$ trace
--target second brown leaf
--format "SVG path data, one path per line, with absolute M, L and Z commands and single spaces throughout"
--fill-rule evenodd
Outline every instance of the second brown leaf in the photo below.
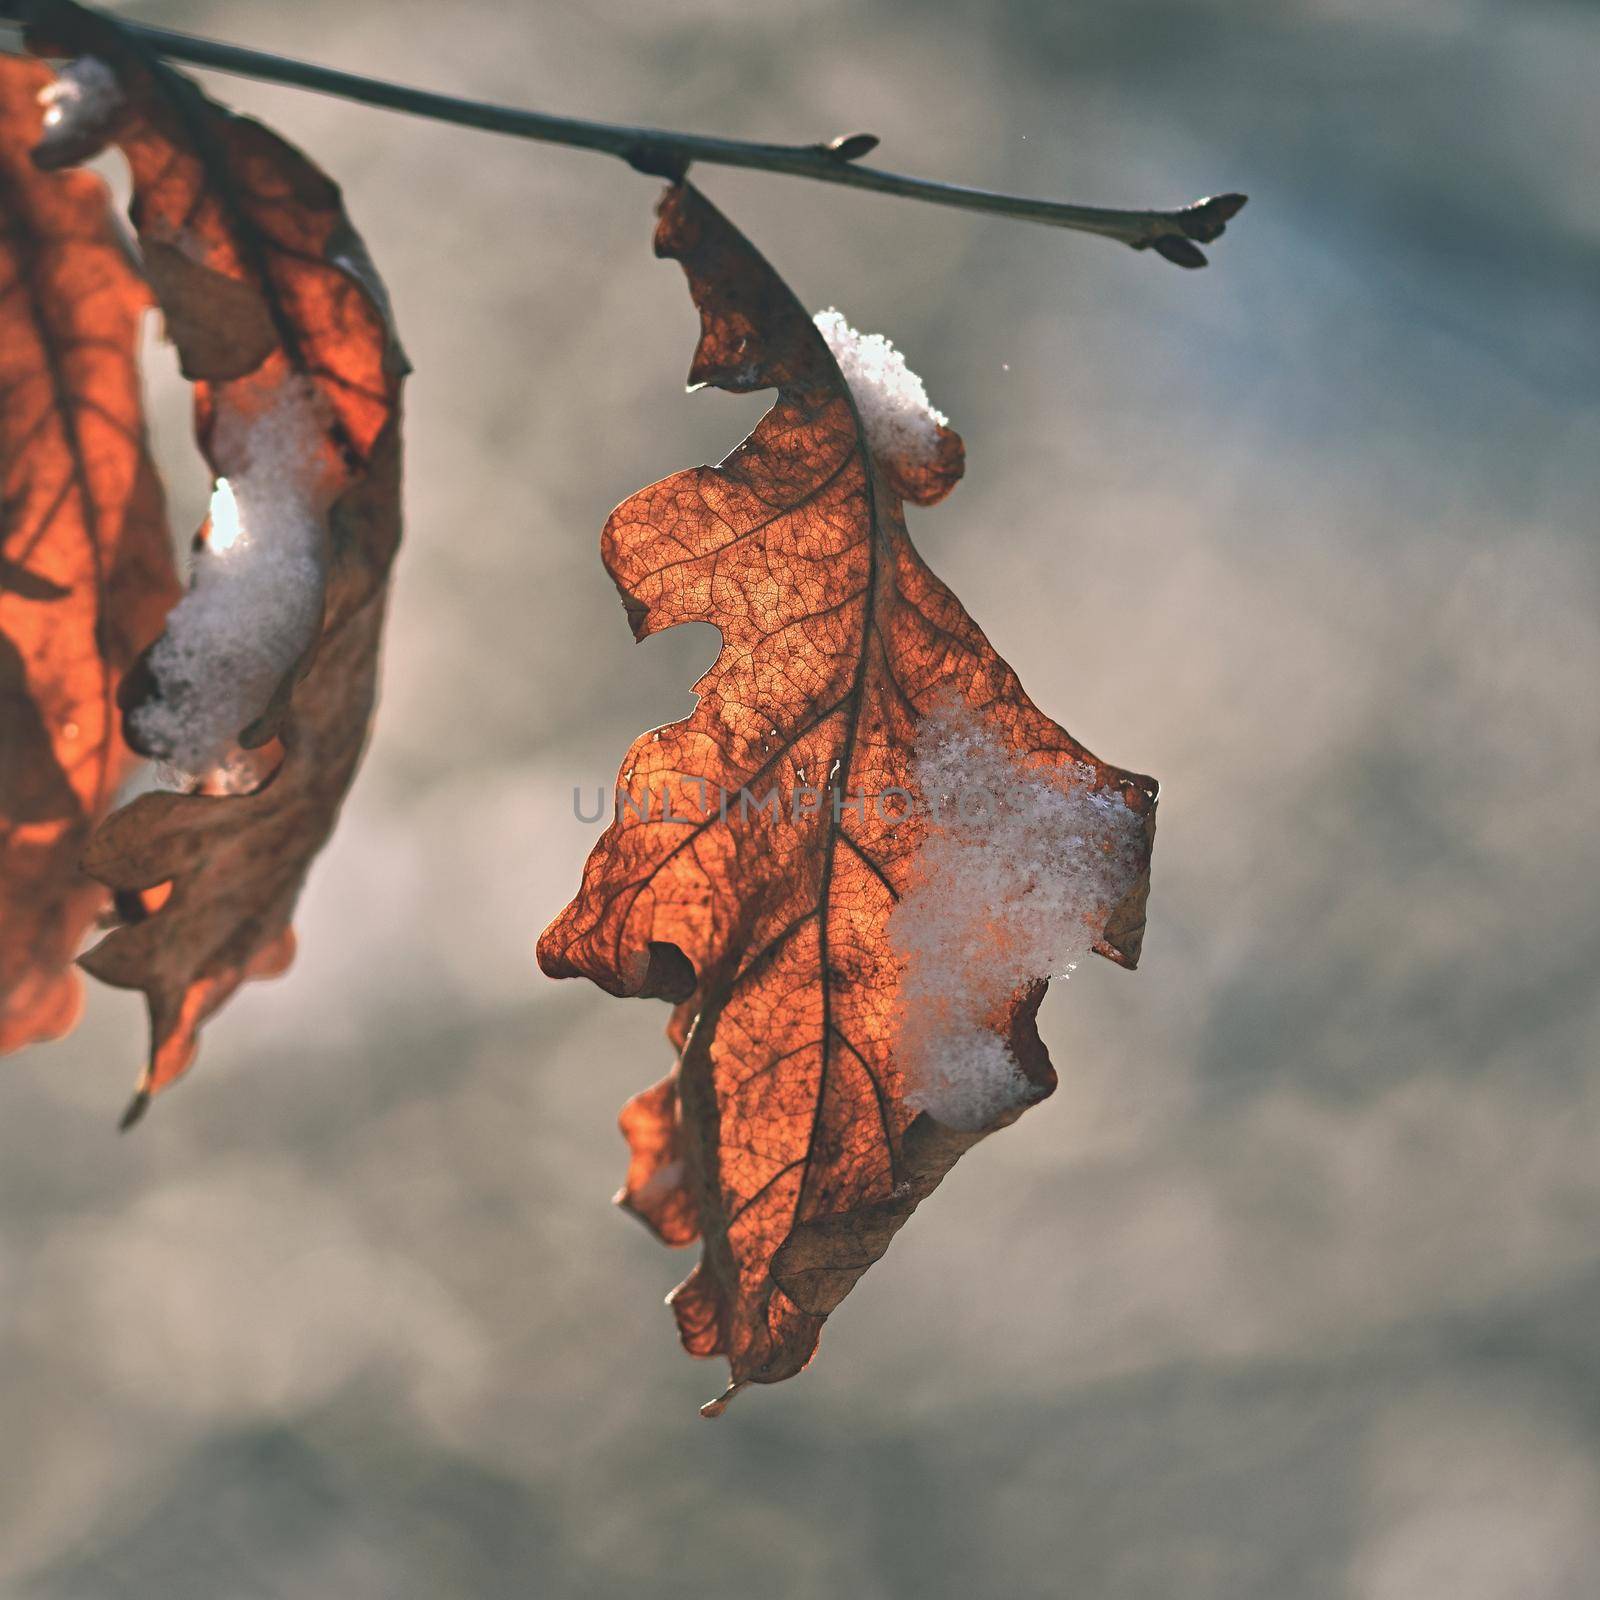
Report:
M 384 291 L 331 179 L 272 131 L 215 103 L 109 18 L 61 0 L 34 6 L 27 40 L 39 53 L 68 56 L 38 160 L 48 167 L 84 159 L 109 142 L 126 155 L 132 176 L 131 216 L 167 328 L 195 390 L 196 438 L 216 478 L 210 516 L 197 541 L 189 590 L 122 689 L 130 743 L 188 773 L 187 792 L 146 793 L 110 817 L 91 840 L 86 869 L 116 891 L 128 918 L 82 960 L 103 982 L 144 991 L 152 1020 L 150 1054 L 128 1117 L 189 1067 L 201 1025 L 245 980 L 281 971 L 293 954 L 292 914 L 311 863 L 329 837 L 362 753 L 373 708 L 388 577 L 400 536 L 400 389 L 406 371 Z

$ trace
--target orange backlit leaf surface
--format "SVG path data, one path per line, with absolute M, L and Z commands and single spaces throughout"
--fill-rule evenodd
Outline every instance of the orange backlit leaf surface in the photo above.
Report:
M 723 642 L 690 717 L 637 739 L 623 763 L 618 794 L 657 802 L 648 818 L 626 802 L 589 857 L 579 895 L 541 937 L 538 961 L 552 977 L 585 976 L 615 995 L 656 995 L 677 1005 L 669 1035 L 681 1051 L 672 1075 L 629 1102 L 621 1121 L 633 1155 L 621 1201 L 672 1245 L 702 1240 L 702 1260 L 671 1298 L 683 1342 L 693 1355 L 726 1357 L 733 1386 L 789 1378 L 811 1358 L 824 1320 L 969 1145 L 1020 1114 L 1020 1105 L 979 1129 L 958 1130 L 908 1106 L 896 1056 L 898 960 L 887 933 L 892 910 L 911 885 L 927 822 L 894 824 L 850 798 L 916 790 L 913 745 L 926 717 L 951 701 L 1061 793 L 1082 785 L 1116 798 L 1133 815 L 1139 860 L 1133 884 L 1097 928 L 1096 951 L 1130 968 L 1138 958 L 1156 799 L 1153 781 L 1102 764 L 1036 708 L 960 604 L 923 563 L 906 535 L 901 500 L 937 501 L 961 474 L 960 440 L 943 429 L 931 460 L 874 457 L 851 391 L 813 322 L 771 268 L 696 190 L 680 183 L 666 191 L 655 251 L 682 264 L 703 325 L 690 380 L 739 392 L 776 388 L 777 400 L 749 437 L 720 465 L 681 472 L 624 501 L 605 526 L 602 551 L 638 639 L 685 621 L 716 624 Z M 1045 984 L 1030 981 L 984 1019 L 1025 1074 L 1029 1101 L 1047 1096 L 1056 1079 L 1033 1023 Z M 721 796 L 782 792 L 778 809 L 723 807 Z M 797 821 L 789 797 L 802 789 L 835 795 Z
M 118 728 L 115 693 L 121 675 L 156 634 L 177 590 L 160 485 L 147 452 L 136 362 L 139 323 L 150 298 L 115 232 L 103 183 L 87 173 L 41 174 L 30 159 L 43 119 L 38 97 L 53 75 L 38 62 L 0 56 L 0 1052 L 59 1035 L 69 1029 L 78 1009 L 80 982 L 72 965 L 79 943 L 108 903 L 105 888 L 79 870 L 83 847 L 133 761 Z
M 319 623 L 303 651 L 238 726 L 236 757 L 183 793 L 148 793 L 109 817 L 91 842 L 85 864 L 135 915 L 82 959 L 87 970 L 110 984 L 144 991 L 151 1015 L 151 1053 L 130 1117 L 190 1065 L 200 1024 L 246 980 L 282 971 L 293 955 L 291 916 L 310 864 L 330 834 L 364 746 L 375 697 L 378 651 L 390 568 L 400 538 L 400 387 L 406 370 L 383 290 L 332 181 L 278 135 L 218 105 L 105 18 L 64 2 L 35 7 L 28 44 L 39 53 L 89 59 L 115 78 L 115 97 L 55 129 L 37 155 L 47 165 L 85 159 L 110 140 L 127 156 L 134 186 L 130 212 L 167 328 L 195 390 L 197 439 L 218 476 L 237 471 L 263 437 L 259 423 L 291 400 L 315 420 L 316 432 L 289 475 L 315 486 Z M 123 690 L 129 724 L 164 691 L 148 670 L 137 669 Z M 208 669 L 226 675 L 231 660 L 224 650 Z M 217 537 L 214 516 L 200 540 Z

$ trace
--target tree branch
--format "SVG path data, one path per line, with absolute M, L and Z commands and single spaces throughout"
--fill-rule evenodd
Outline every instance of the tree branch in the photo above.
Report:
M 870 134 L 853 134 L 826 143 L 794 146 L 751 142 L 567 118 L 444 95 L 118 18 L 116 24 L 157 54 L 173 60 L 311 90 L 436 120 L 531 140 L 608 153 L 649 174 L 676 180 L 695 162 L 774 172 L 1099 235 L 1141 250 L 1150 249 L 1180 266 L 1195 268 L 1208 264 L 1198 245 L 1216 240 L 1247 199 L 1242 194 L 1223 194 L 1174 210 L 1121 210 L 1079 206 L 920 179 L 857 164 L 879 141 Z M 27 17 L 29 5 L 0 0 L 0 17 Z

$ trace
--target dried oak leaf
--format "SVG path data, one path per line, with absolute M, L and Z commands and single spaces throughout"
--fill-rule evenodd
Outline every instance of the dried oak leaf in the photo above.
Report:
M 316 583 L 309 636 L 237 729 L 240 752 L 188 793 L 147 793 L 109 817 L 89 844 L 86 869 L 113 888 L 129 917 L 81 962 L 98 979 L 145 992 L 151 1016 L 151 1055 L 127 1120 L 190 1065 L 200 1025 L 247 979 L 281 971 L 292 955 L 291 915 L 311 862 L 330 834 L 361 755 L 373 706 L 387 580 L 400 535 L 400 387 L 407 368 L 393 330 L 386 296 L 331 180 L 273 132 L 216 104 L 106 18 L 55 0 L 31 10 L 29 47 L 76 58 L 63 75 L 73 92 L 36 158 L 47 164 L 84 158 L 108 138 L 126 154 L 134 185 L 130 212 L 169 333 L 195 386 L 197 437 L 215 473 L 240 482 L 242 537 L 264 543 L 311 528 Z M 163 704 L 159 641 L 123 695 L 129 725 Z M 194 675 L 203 690 L 225 685 L 237 659 L 225 646 Z M 216 503 L 198 544 L 216 537 Z
M 539 964 L 551 977 L 585 976 L 613 994 L 663 996 L 677 1005 L 669 1035 L 681 1052 L 672 1075 L 629 1102 L 620 1119 L 633 1156 L 621 1202 L 672 1245 L 703 1239 L 702 1260 L 670 1299 L 689 1352 L 727 1358 L 734 1389 L 793 1376 L 811 1358 L 824 1320 L 963 1151 L 1054 1088 L 1055 1076 L 1033 1023 L 1045 983 L 1022 982 L 983 1020 L 1027 1080 L 1022 1100 L 974 1130 L 951 1127 L 908 1105 L 897 1050 L 899 958 L 887 931 L 892 911 L 911 886 L 930 824 L 854 798 L 916 791 L 917 733 L 935 709 L 952 702 L 1052 791 L 1113 795 L 1134 816 L 1135 869 L 1092 943 L 1097 952 L 1131 968 L 1139 956 L 1156 785 L 1098 761 L 1031 704 L 1014 675 L 908 541 L 900 499 L 932 503 L 960 476 L 960 441 L 942 427 L 931 454 L 874 457 L 850 389 L 816 327 L 774 271 L 694 188 L 678 184 L 662 200 L 655 251 L 682 263 L 703 329 L 689 379 L 739 392 L 776 388 L 778 399 L 747 439 L 720 465 L 681 472 L 626 500 L 607 522 L 601 549 L 638 639 L 685 621 L 716 624 L 723 642 L 690 718 L 641 736 L 622 764 L 617 817 L 590 853 L 579 895 L 540 938 Z M 827 797 L 796 821 L 795 788 Z
M 150 300 L 115 231 L 103 183 L 87 173 L 41 174 L 29 158 L 42 126 L 39 96 L 53 76 L 38 62 L 0 55 L 0 1053 L 62 1034 L 77 1017 L 81 985 L 72 963 L 83 936 L 107 906 L 106 890 L 79 869 L 83 847 L 134 760 L 117 727 L 117 681 L 154 637 L 178 592 L 161 492 L 146 446 L 136 356 L 140 319 Z
M 27 8 L 29 47 L 42 54 L 70 57 L 35 161 L 48 168 L 84 160 L 112 141 L 127 158 L 134 187 L 130 209 L 144 264 L 184 374 L 194 383 L 196 439 L 215 477 L 239 480 L 242 474 L 277 478 L 256 494 L 294 492 L 316 521 L 363 472 L 394 415 L 404 362 L 395 339 L 385 292 L 344 210 L 338 187 L 278 134 L 215 103 L 110 18 L 63 0 L 41 0 Z M 146 754 L 183 764 L 185 699 L 159 643 L 129 680 L 123 699 L 129 742 Z M 312 593 L 297 624 L 304 638 L 279 640 L 287 660 L 244 698 L 226 737 L 252 748 L 276 735 L 292 686 L 314 653 L 321 594 Z M 264 466 L 250 457 L 270 432 L 271 458 Z M 309 548 L 308 566 L 325 567 L 328 551 Z M 216 670 L 238 674 L 237 660 L 228 659 Z M 295 473 L 278 457 L 300 454 Z M 214 537 L 209 525 L 197 537 L 202 547 Z M 310 580 L 314 590 L 327 580 L 325 570 Z

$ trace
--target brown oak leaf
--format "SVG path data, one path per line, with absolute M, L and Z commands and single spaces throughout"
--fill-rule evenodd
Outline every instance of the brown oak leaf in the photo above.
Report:
M 0 55 L 0 1053 L 62 1034 L 77 1016 L 81 984 L 72 964 L 83 936 L 106 907 L 107 892 L 78 866 L 86 841 L 134 761 L 118 729 L 115 692 L 122 675 L 155 636 L 178 591 L 161 491 L 147 450 L 136 359 L 139 324 L 150 299 L 115 230 L 104 185 L 89 173 L 40 173 L 29 158 L 41 130 L 40 94 L 53 76 L 38 62 Z
M 359 760 L 372 713 L 388 574 L 400 538 L 400 387 L 407 368 L 393 329 L 386 296 L 332 181 L 273 132 L 216 104 L 105 17 L 56 0 L 33 8 L 28 44 L 41 53 L 70 56 L 59 118 L 36 155 L 46 165 L 85 158 L 109 138 L 126 154 L 133 180 L 132 217 L 169 334 L 195 387 L 197 437 L 219 484 L 198 543 L 193 586 L 124 690 L 130 741 L 197 774 L 194 792 L 145 794 L 111 816 L 93 836 L 85 867 L 115 890 L 128 918 L 82 960 L 97 978 L 146 993 L 151 1017 L 151 1057 L 125 1122 L 190 1065 L 200 1025 L 247 979 L 281 971 L 292 956 L 291 915 L 309 867 L 331 832 Z M 244 571 L 244 588 L 216 605 L 215 575 Z M 242 549 L 260 566 L 228 567 Z M 211 738 L 194 732 L 209 717 Z
M 1076 816 L 1116 812 L 1127 821 L 1121 872 L 1081 943 L 1129 968 L 1139 957 L 1156 795 L 1154 781 L 1103 764 L 1033 706 L 1010 669 L 908 541 L 900 500 L 938 500 L 961 474 L 960 441 L 941 425 L 927 450 L 871 445 L 863 408 L 815 324 L 764 260 L 693 187 L 669 187 L 660 209 L 655 251 L 682 263 L 703 327 L 689 381 L 739 392 L 776 388 L 777 400 L 747 439 L 720 465 L 681 472 L 624 501 L 605 526 L 601 549 L 638 639 L 685 621 L 716 624 L 723 641 L 691 717 L 641 736 L 622 763 L 616 818 L 590 853 L 579 895 L 540 938 L 539 964 L 551 977 L 585 976 L 613 994 L 673 1000 L 674 1072 L 628 1104 L 621 1119 L 633 1156 L 621 1200 L 671 1245 L 702 1239 L 702 1260 L 670 1299 L 689 1352 L 727 1358 L 734 1390 L 793 1376 L 812 1356 L 824 1320 L 969 1145 L 1050 1092 L 1056 1079 L 1033 1023 L 1050 969 L 1016 939 L 1056 888 L 1050 849 L 1017 882 L 1006 840 L 1063 837 L 1093 875 L 1108 844 Z M 1006 834 L 941 822 L 930 804 L 952 752 L 980 757 L 1026 804 L 1001 796 Z M 913 1070 L 907 988 L 913 974 L 950 981 L 942 1032 L 921 1026 L 919 1049 L 932 1058 Z M 1009 1076 L 1006 1096 L 978 1098 L 978 1121 L 942 1077 L 959 1059 Z M 944 944 L 946 911 L 962 931 L 957 966 Z M 1056 811 L 1076 832 L 1049 832 Z
M 134 184 L 130 210 L 148 275 L 185 375 L 194 382 L 196 438 L 215 476 L 237 481 L 254 466 L 258 499 L 303 500 L 309 521 L 323 519 L 336 496 L 362 475 L 394 413 L 402 367 L 384 290 L 345 212 L 337 185 L 274 132 L 213 102 L 110 18 L 63 0 L 44 0 L 30 8 L 27 40 L 36 53 L 71 56 L 36 161 L 47 167 L 82 161 L 112 140 L 126 156 Z M 315 572 L 300 614 L 275 642 L 283 659 L 274 671 L 263 640 L 247 673 L 239 650 L 216 669 L 235 676 L 234 717 L 212 740 L 198 736 L 184 667 L 160 641 L 130 679 L 123 700 L 130 744 L 198 772 L 220 763 L 223 741 L 259 746 L 276 734 L 293 684 L 315 648 L 324 572 Z M 327 551 L 308 548 L 307 566 L 324 568 Z M 199 534 L 202 548 L 216 537 L 209 526 Z M 299 455 L 297 473 L 278 457 Z

